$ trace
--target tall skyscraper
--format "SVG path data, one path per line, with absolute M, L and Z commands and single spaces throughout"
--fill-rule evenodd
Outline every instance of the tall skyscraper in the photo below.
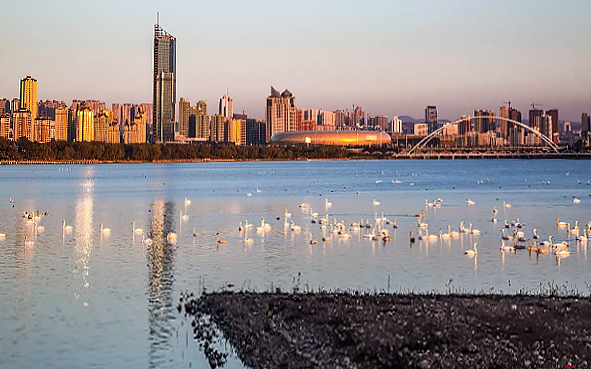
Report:
M 437 130 L 438 126 L 437 123 L 438 119 L 437 114 L 437 110 L 436 106 L 428 106 L 425 110 L 425 122 L 428 126 L 428 132 L 431 133 L 436 130 Z
M 31 112 L 31 118 L 34 120 L 37 116 L 37 80 L 32 78 L 31 76 L 27 76 L 27 77 L 21 80 L 20 89 L 20 108 L 27 110 Z
M 280 93 L 271 86 L 271 95 L 267 98 L 266 111 L 267 126 L 266 133 L 266 141 L 269 142 L 272 135 L 276 133 L 295 131 L 297 126 L 297 114 L 296 99 L 287 88 L 283 93 Z
M 233 101 L 230 95 L 226 92 L 226 94 L 220 99 L 219 104 L 219 114 L 226 118 L 231 119 L 233 118 Z
M 153 122 L 154 126 L 153 135 L 153 140 L 157 142 L 164 142 L 174 140 L 175 109 L 176 97 L 176 38 L 164 31 L 158 23 L 154 26 L 154 46 L 153 92 Z

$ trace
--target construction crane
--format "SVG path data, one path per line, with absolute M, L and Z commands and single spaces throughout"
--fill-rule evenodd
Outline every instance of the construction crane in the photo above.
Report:
M 536 106 L 543 106 L 543 104 L 539 104 L 534 102 L 533 101 L 531 105 L 533 110 L 536 110 Z

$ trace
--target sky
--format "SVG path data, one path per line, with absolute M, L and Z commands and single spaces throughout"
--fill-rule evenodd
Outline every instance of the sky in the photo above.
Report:
M 228 90 L 234 101 L 234 112 L 245 111 L 250 117 L 265 118 L 265 100 L 272 86 L 281 91 L 288 89 L 294 94 L 298 108 L 351 109 L 353 104 L 361 106 L 371 115 L 409 115 L 421 119 L 426 105 L 437 105 L 440 118 L 453 119 L 477 109 L 497 110 L 507 99 L 526 116 L 532 102 L 542 104 L 543 109 L 559 108 L 561 120 L 580 121 L 581 112 L 591 112 L 591 0 L 301 0 L 288 2 L 273 0 L 169 0 L 165 1 L 147 0 L 28 0 L 20 1 L 0 0 L 0 97 L 13 98 L 19 96 L 19 81 L 29 74 L 38 80 L 38 99 L 62 100 L 69 104 L 72 99 L 95 99 L 107 102 L 152 102 L 153 26 L 159 11 L 161 27 L 177 38 L 177 99 L 183 96 L 192 102 L 207 100 L 209 114 L 217 112 L 219 98 Z

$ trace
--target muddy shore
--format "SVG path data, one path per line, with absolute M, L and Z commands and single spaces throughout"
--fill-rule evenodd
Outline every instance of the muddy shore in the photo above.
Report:
M 294 294 L 276 293 L 223 292 L 203 295 L 199 298 L 183 297 L 178 309 L 191 317 L 195 335 L 213 367 L 223 364 L 224 354 L 212 349 L 216 329 L 220 330 L 245 365 L 252 368 L 567 368 L 585 368 L 591 366 L 591 302 L 589 298 L 565 297 L 474 295 L 427 295 L 324 293 Z

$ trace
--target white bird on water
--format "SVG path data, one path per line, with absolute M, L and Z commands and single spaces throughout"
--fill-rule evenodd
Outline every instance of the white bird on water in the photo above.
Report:
M 141 228 L 135 228 L 135 222 L 132 222 L 132 233 L 143 233 L 143 229 Z
M 103 228 L 103 223 L 100 223 L 100 233 L 103 234 L 109 234 L 111 233 L 111 229 L 109 228 Z
M 372 201 L 373 206 L 379 206 L 380 204 L 380 202 L 375 200 L 374 198 Z
M 65 220 L 62 220 L 62 227 L 63 231 L 69 232 L 73 230 L 73 227 L 71 226 L 66 226 L 66 224 Z
M 477 255 L 477 243 L 474 243 L 473 248 L 474 249 L 468 249 L 464 251 L 465 255 L 469 256 L 473 256 Z

